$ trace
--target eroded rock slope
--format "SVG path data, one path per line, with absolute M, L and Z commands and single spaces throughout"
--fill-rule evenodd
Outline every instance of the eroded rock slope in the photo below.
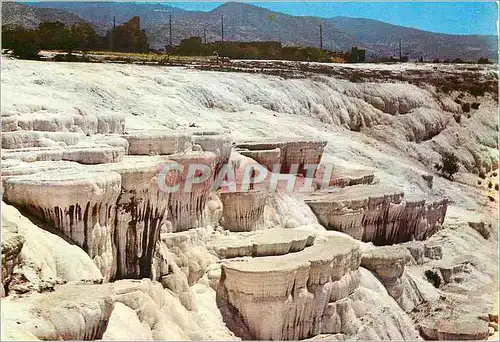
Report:
M 50 64 L 8 60 L 2 66 L 2 157 L 2 303 L 3 339 L 209 339 L 352 339 L 485 338 L 494 327 L 495 262 L 491 260 L 496 244 L 497 221 L 487 222 L 496 205 L 468 181 L 472 174 L 493 169 L 498 156 L 491 119 L 495 100 L 490 92 L 483 95 L 445 93 L 432 82 L 427 85 L 356 82 L 325 76 L 286 79 L 270 76 L 112 65 Z M 246 166 L 263 165 L 269 172 L 264 180 L 243 192 L 217 186 L 216 173 L 229 164 L 234 169 L 237 188 L 244 184 Z M 441 151 L 455 150 L 461 163 L 460 186 L 431 173 Z M 172 161 L 185 167 L 200 163 L 214 175 L 191 185 L 197 174 L 164 171 Z M 270 191 L 271 178 L 293 171 L 293 164 L 298 164 L 296 182 L 288 192 L 284 178 Z M 55 67 L 75 74 L 64 81 L 52 72 Z M 481 101 L 477 110 L 466 112 L 460 103 Z M 310 174 L 305 166 L 322 161 L 324 167 Z M 165 191 L 173 184 L 190 191 Z M 490 77 L 487 70 L 479 70 L 478 79 Z M 130 86 L 140 73 L 142 82 L 135 87 Z M 24 97 L 11 96 L 22 89 Z M 446 315 L 447 325 L 439 325 Z

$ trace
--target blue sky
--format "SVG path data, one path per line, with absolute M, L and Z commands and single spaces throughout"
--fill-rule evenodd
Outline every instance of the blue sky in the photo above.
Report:
M 429 31 L 454 34 L 484 34 L 497 35 L 497 20 L 498 12 L 496 3 L 490 2 L 370 2 L 247 2 L 269 9 L 294 15 L 305 15 L 325 17 L 344 16 L 369 18 L 379 20 L 397 25 L 413 27 Z M 167 4 L 189 10 L 197 10 L 210 11 L 224 2 L 170 2 Z

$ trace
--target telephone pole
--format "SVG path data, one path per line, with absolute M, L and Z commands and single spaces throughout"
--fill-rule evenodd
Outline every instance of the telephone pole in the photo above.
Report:
M 171 48 L 173 46 L 172 35 L 172 15 L 169 15 L 169 44 Z
M 109 43 L 111 52 L 112 51 L 114 51 L 114 42 L 115 30 L 114 30 L 116 27 L 116 18 L 117 17 L 113 16 L 113 28 L 110 32 L 110 36 Z
M 401 39 L 399 39 L 399 61 L 402 62 L 402 50 Z
M 320 27 L 320 49 L 323 50 L 323 25 L 321 22 L 319 29 Z
M 204 44 L 207 44 L 206 29 L 205 27 L 203 30 L 204 42 Z
M 221 42 L 224 42 L 224 17 L 222 14 L 221 19 Z

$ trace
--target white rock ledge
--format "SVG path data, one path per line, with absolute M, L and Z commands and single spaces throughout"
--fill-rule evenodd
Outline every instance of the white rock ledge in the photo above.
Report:
M 225 261 L 222 265 L 222 272 L 217 293 L 218 305 L 229 327 L 236 333 L 245 338 L 264 340 L 302 339 L 323 333 L 335 333 L 339 325 L 336 320 L 342 320 L 336 313 L 342 308 L 341 301 L 354 292 L 359 285 L 359 269 L 361 255 L 358 244 L 353 240 L 345 237 L 335 236 L 323 240 L 299 252 L 278 256 L 272 256 Z

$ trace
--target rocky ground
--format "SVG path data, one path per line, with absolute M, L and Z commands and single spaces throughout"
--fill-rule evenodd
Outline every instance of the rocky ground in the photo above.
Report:
M 2 339 L 159 339 L 168 340 L 191 339 L 482 339 L 498 337 L 498 173 L 497 74 L 492 66 L 386 65 L 332 66 L 309 64 L 234 62 L 229 69 L 208 72 L 204 66 L 178 67 L 2 60 Z M 281 163 L 283 174 L 293 162 L 302 165 L 319 162 L 334 166 L 328 189 L 318 189 L 322 176 L 319 171 L 312 181 L 313 189 L 306 193 L 271 191 L 261 185 L 244 194 L 212 189 L 214 178 L 195 185 L 190 193 L 165 193 L 157 186 L 158 172 L 167 161 L 204 164 L 214 171 L 226 163 L 234 164 L 239 185 L 246 165 Z M 441 177 L 434 168 L 444 150 L 457 154 L 460 168 L 453 181 Z M 182 173 L 175 178 L 183 184 L 194 176 Z

